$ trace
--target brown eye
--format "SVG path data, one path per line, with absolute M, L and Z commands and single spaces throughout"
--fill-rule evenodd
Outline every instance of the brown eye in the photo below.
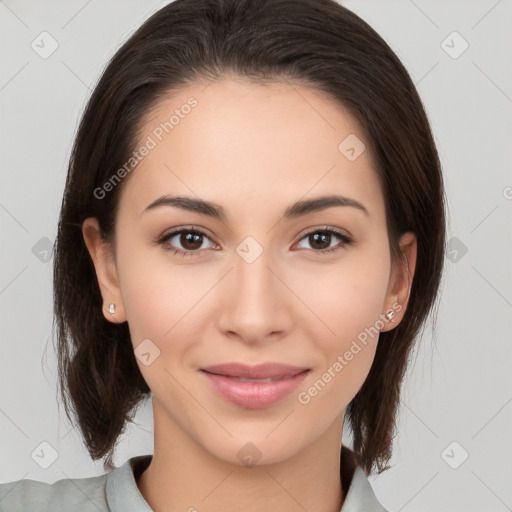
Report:
M 324 229 L 317 229 L 306 234 L 301 240 L 305 240 L 309 243 L 310 247 L 302 247 L 304 248 L 313 250 L 315 252 L 321 253 L 332 252 L 346 245 L 351 244 L 352 240 L 347 236 L 342 233 L 330 228 L 326 228 Z M 335 241 L 335 245 L 330 245 Z
M 173 251 L 177 254 L 184 256 L 189 255 L 187 256 L 199 255 L 201 249 L 208 248 L 202 246 L 206 240 L 211 242 L 210 247 L 215 247 L 215 245 L 206 234 L 199 230 L 187 229 L 182 229 L 168 234 L 161 238 L 158 242 L 167 250 Z
M 308 235 L 308 239 L 312 248 L 321 250 L 329 248 L 332 236 L 332 234 L 328 233 L 316 233 Z
M 185 250 L 198 250 L 201 246 L 203 242 L 203 235 L 199 233 L 195 232 L 182 232 L 178 235 L 179 241 Z

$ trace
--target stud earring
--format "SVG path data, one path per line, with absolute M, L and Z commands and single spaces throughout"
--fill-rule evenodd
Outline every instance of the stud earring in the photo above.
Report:
M 115 312 L 115 305 L 114 303 L 110 303 L 109 308 L 109 313 L 112 314 Z
M 393 324 L 394 322 L 394 320 L 393 319 L 395 315 L 395 311 L 391 310 L 386 314 L 386 318 L 392 322 Z

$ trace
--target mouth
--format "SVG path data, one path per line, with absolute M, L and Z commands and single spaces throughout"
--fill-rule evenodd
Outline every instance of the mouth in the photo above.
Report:
M 253 366 L 235 362 L 210 366 L 200 369 L 208 373 L 241 379 L 246 379 L 246 381 L 265 381 L 269 382 L 286 378 L 291 377 L 299 373 L 309 370 L 310 368 L 287 365 L 275 362 L 266 363 Z
M 279 381 L 289 377 L 282 376 L 278 377 L 270 377 L 262 379 L 253 379 L 241 377 L 227 376 L 223 375 L 239 382 L 252 382 L 265 383 Z M 214 375 L 216 374 L 211 374 Z
M 258 409 L 267 407 L 279 401 L 291 393 L 311 372 L 310 368 L 285 365 L 278 363 L 267 363 L 254 366 L 250 366 L 239 363 L 227 363 L 203 368 L 199 371 L 205 376 L 215 392 L 224 399 L 238 406 L 250 409 Z

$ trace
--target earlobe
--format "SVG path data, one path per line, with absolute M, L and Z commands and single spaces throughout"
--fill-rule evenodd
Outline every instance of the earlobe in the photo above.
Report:
M 114 323 L 121 323 L 126 321 L 126 317 L 122 301 L 113 252 L 109 244 L 102 239 L 99 227 L 98 221 L 95 217 L 90 217 L 85 220 L 82 225 L 82 231 L 85 243 L 94 265 L 99 286 L 103 301 L 102 308 L 102 312 L 107 320 Z

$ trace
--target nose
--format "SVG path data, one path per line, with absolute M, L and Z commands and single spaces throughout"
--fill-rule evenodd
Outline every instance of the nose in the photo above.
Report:
M 234 339 L 236 338 L 248 344 L 256 344 L 282 337 L 292 329 L 292 315 L 290 310 L 293 294 L 287 287 L 276 265 L 272 265 L 270 251 L 264 251 L 254 261 L 250 262 L 236 253 L 233 259 L 234 267 L 229 273 L 220 291 L 218 323 L 218 327 L 224 335 Z

